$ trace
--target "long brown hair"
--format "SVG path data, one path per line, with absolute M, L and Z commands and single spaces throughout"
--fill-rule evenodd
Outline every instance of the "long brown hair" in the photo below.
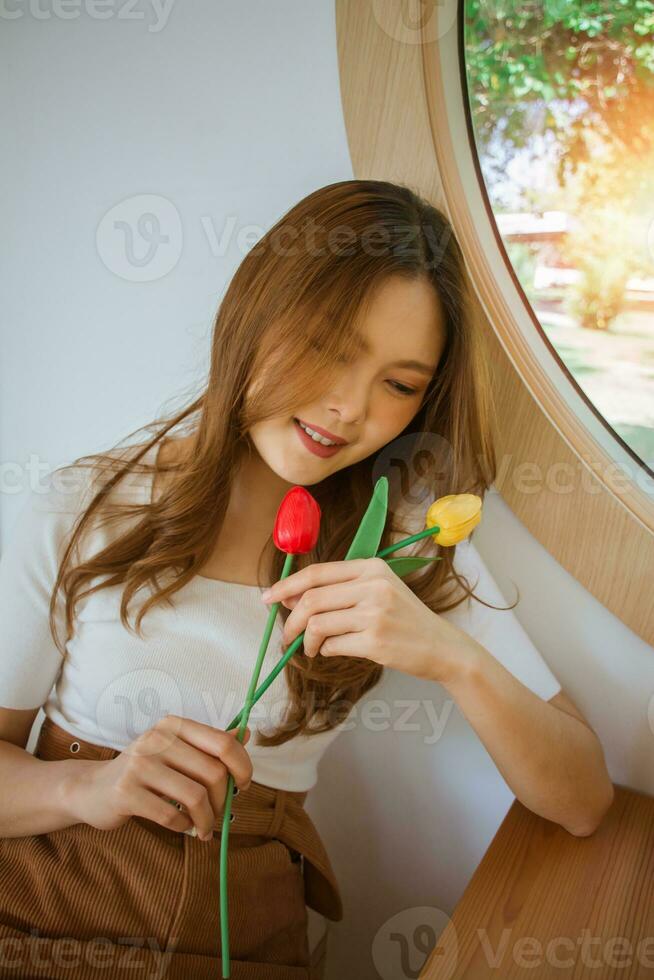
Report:
M 491 433 L 494 416 L 486 354 L 472 312 L 470 286 L 459 245 L 446 216 L 407 186 L 383 181 L 353 179 L 327 185 L 306 196 L 276 223 L 246 255 L 233 277 L 215 316 L 208 381 L 202 393 L 182 409 L 155 420 L 144 444 L 79 458 L 71 466 L 94 466 L 102 484 L 76 524 L 62 560 L 50 603 L 50 624 L 56 644 L 55 608 L 58 589 L 64 589 L 67 639 L 72 635 L 76 603 L 97 590 L 123 583 L 120 620 L 129 630 L 128 603 L 138 588 L 149 584 L 152 592 L 139 609 L 134 629 L 141 635 L 140 622 L 150 606 L 166 600 L 191 579 L 211 556 L 226 512 L 234 473 L 244 452 L 252 451 L 247 431 L 261 420 L 287 415 L 323 388 L 338 357 L 358 353 L 357 324 L 377 287 L 387 276 L 420 277 L 434 285 L 443 313 L 447 341 L 418 413 L 401 434 L 400 459 L 388 458 L 389 510 L 381 548 L 424 526 L 406 524 L 407 502 L 419 503 L 422 515 L 431 501 L 444 494 L 470 492 L 483 496 L 495 478 L 496 462 Z M 380 680 L 384 668 L 360 657 L 306 657 L 300 650 L 285 668 L 291 698 L 286 715 L 274 733 L 257 732 L 257 744 L 277 745 L 300 733 L 311 734 L 335 727 L 358 700 Z M 296 569 L 318 562 L 343 560 L 379 479 L 379 456 L 371 456 L 332 474 L 310 488 L 322 511 L 320 535 L 313 551 L 296 559 Z M 468 583 L 453 570 L 454 547 L 444 548 L 427 537 L 410 553 L 443 557 L 403 580 L 434 613 L 451 609 L 472 594 Z M 72 557 L 81 535 L 94 519 L 113 520 L 128 513 L 137 520 L 100 552 L 74 565 Z M 152 501 L 117 505 L 109 494 L 133 473 L 171 472 L 164 491 Z M 157 469 L 141 459 L 170 433 L 185 430 L 192 439 L 185 458 Z M 259 558 L 259 581 L 266 585 L 280 579 L 285 556 L 274 547 L 271 535 Z M 97 575 L 105 579 L 80 594 L 81 588 Z M 280 605 L 283 621 L 290 612 Z

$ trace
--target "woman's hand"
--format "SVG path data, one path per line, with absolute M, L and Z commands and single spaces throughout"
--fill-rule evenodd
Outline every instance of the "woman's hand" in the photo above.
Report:
M 356 656 L 423 678 L 445 682 L 455 658 L 468 651 L 473 641 L 462 631 L 429 609 L 408 587 L 383 559 L 373 558 L 312 564 L 275 583 L 264 597 L 267 603 L 280 602 L 292 611 L 286 621 L 283 634 L 285 648 L 304 630 L 303 646 L 307 656 Z
M 242 744 L 236 737 L 238 728 L 225 731 L 191 719 L 168 714 L 133 741 L 112 760 L 79 760 L 75 762 L 76 773 L 68 787 L 71 797 L 70 807 L 77 820 L 103 830 L 116 829 L 133 816 L 141 816 L 170 829 L 181 832 L 195 827 L 202 840 L 211 837 L 218 815 L 223 811 L 228 779 L 231 772 L 239 789 L 248 789 L 254 768 L 243 744 L 249 740 L 250 730 L 246 727 Z M 183 804 L 187 812 L 180 811 L 171 800 Z

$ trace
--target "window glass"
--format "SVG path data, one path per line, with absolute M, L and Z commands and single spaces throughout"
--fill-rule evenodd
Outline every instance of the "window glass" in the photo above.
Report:
M 546 338 L 591 405 L 640 460 L 654 471 L 654 3 L 649 0 L 464 0 L 461 25 L 470 123 L 486 193 L 506 255 Z

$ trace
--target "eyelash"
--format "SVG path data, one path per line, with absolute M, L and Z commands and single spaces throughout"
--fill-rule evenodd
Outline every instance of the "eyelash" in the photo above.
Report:
M 417 390 L 393 381 L 388 381 L 389 384 L 395 387 L 399 394 L 408 397 L 416 394 Z
M 415 395 L 418 389 L 411 388 L 395 381 L 389 380 L 387 383 L 394 387 L 397 393 L 405 397 L 409 397 Z M 319 350 L 322 348 L 316 342 L 312 341 L 311 344 L 314 350 Z M 339 358 L 339 361 L 343 362 L 345 358 Z

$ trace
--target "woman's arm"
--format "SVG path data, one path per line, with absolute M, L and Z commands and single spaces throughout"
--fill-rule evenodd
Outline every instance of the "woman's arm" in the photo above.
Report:
M 483 742 L 515 796 L 532 811 L 563 826 L 575 836 L 592 834 L 612 801 L 613 790 L 598 737 L 583 720 L 545 701 L 518 680 L 489 650 L 451 620 L 430 610 L 389 567 L 383 559 L 374 558 L 312 564 L 275 583 L 262 597 L 267 603 L 283 602 L 291 611 L 283 627 L 283 644 L 290 644 L 302 631 L 305 656 L 358 656 L 423 679 L 436 680 L 450 692 Z
M 480 643 L 467 635 L 448 668 L 447 677 L 442 676 L 442 659 L 438 658 L 438 680 L 452 696 L 482 741 L 511 790 L 524 805 L 540 816 L 558 823 L 575 836 L 587 836 L 595 831 L 613 800 L 614 793 L 599 738 L 562 691 L 549 702 L 542 699 L 519 681 Z M 561 709 L 551 702 L 556 698 L 562 703 Z
M 34 835 L 60 829 L 80 821 L 71 811 L 68 785 L 72 776 L 80 773 L 79 766 L 84 760 L 77 759 L 50 761 L 41 760 L 25 749 L 39 708 L 15 709 L 0 707 L 0 785 L 2 789 L 2 806 L 0 810 L 0 838 Z
M 0 814 L 0 838 L 36 835 L 64 828 L 80 821 L 72 811 L 70 803 L 71 798 L 67 790 L 72 779 L 80 774 L 80 766 L 87 767 L 95 763 L 78 759 L 49 761 L 40 760 L 24 749 L 10 742 L 0 740 L 0 783 L 3 787 Z

